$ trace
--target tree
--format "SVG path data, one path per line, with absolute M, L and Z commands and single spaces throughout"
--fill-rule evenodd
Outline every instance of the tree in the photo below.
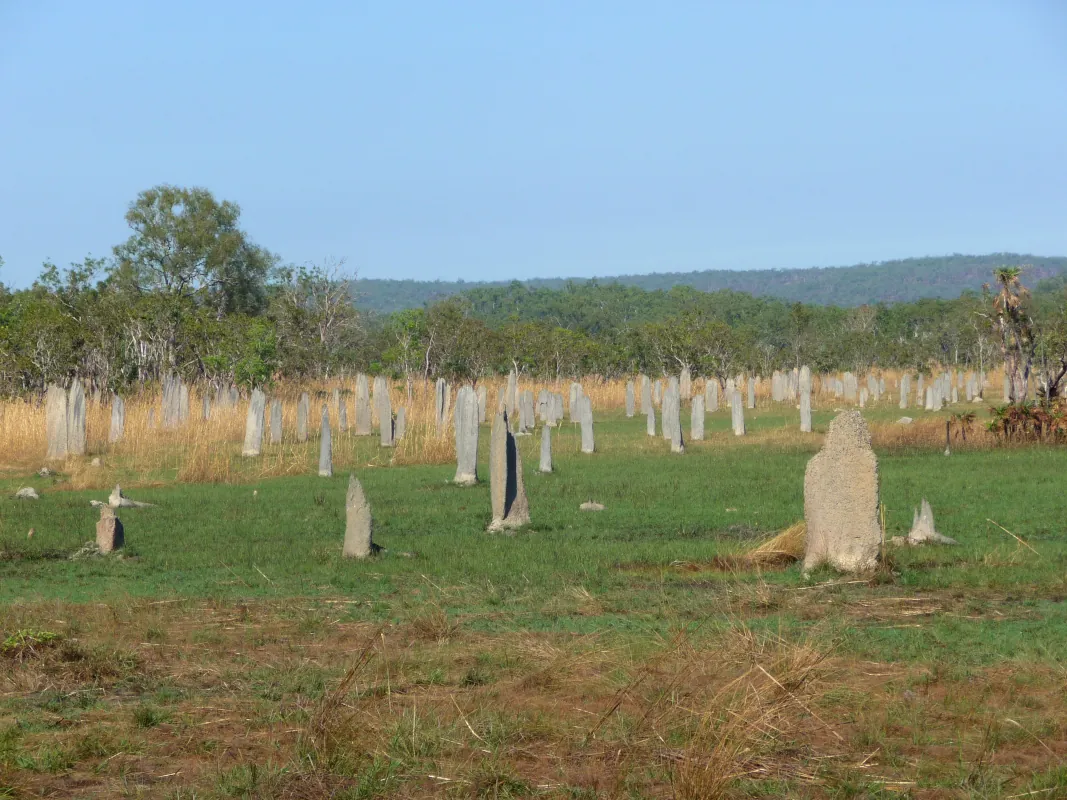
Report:
M 424 333 L 421 340 L 423 376 L 426 380 L 435 375 L 452 375 L 469 372 L 462 364 L 462 355 L 468 350 L 471 343 L 468 336 L 470 329 L 466 322 L 470 316 L 470 302 L 460 296 L 454 296 L 428 307 L 424 319 Z
M 848 314 L 847 327 L 849 334 L 847 338 L 850 350 L 852 369 L 858 373 L 866 372 L 870 367 L 875 359 L 877 336 L 878 308 L 870 305 L 863 305 L 850 310 Z
M 382 347 L 383 362 L 404 376 L 409 405 L 412 400 L 412 377 L 422 364 L 422 342 L 425 335 L 425 311 L 421 309 L 408 309 L 391 314 L 385 325 L 388 343 Z
M 1029 291 L 1021 282 L 1022 267 L 1004 267 L 993 270 L 998 289 L 992 300 L 992 323 L 998 337 L 1005 368 L 1009 381 L 1009 403 L 1023 402 L 1027 399 L 1029 377 L 1032 366 L 1035 344 L 1033 334 L 1033 322 L 1028 310 Z M 990 289 L 988 283 L 983 288 L 988 296 Z
M 180 299 L 190 299 L 213 308 L 218 318 L 228 313 L 258 313 L 266 306 L 266 281 L 277 259 L 267 251 L 251 243 L 239 226 L 240 207 L 228 201 L 218 202 L 208 189 L 162 185 L 141 192 L 126 212 L 126 220 L 133 232 L 126 242 L 114 248 L 115 262 L 111 275 L 118 285 L 137 294 L 156 292 Z
M 790 309 L 788 328 L 788 335 L 792 356 L 793 366 L 798 369 L 803 365 L 808 351 L 813 314 L 809 309 L 799 302 L 793 304 Z
M 579 377 L 582 373 L 582 367 L 590 355 L 591 341 L 585 334 L 563 327 L 555 326 L 548 329 L 541 338 L 541 370 L 544 375 L 558 382 L 565 376 Z
M 1052 400 L 1065 394 L 1064 386 L 1067 381 L 1067 283 L 1044 281 L 1042 286 L 1046 291 L 1033 296 L 1034 336 L 1035 348 L 1034 357 L 1035 371 L 1038 377 L 1038 392 L 1048 410 Z
M 724 388 L 727 380 L 742 369 L 752 352 L 751 329 L 733 329 L 724 322 L 693 312 L 660 323 L 651 323 L 642 327 L 640 336 L 644 350 L 642 364 L 651 372 L 673 373 L 687 367 L 696 369 L 697 374 L 717 378 Z
M 686 313 L 679 317 L 672 317 L 662 322 L 646 324 L 643 330 L 643 339 L 646 349 L 645 363 L 651 373 L 670 374 L 678 374 L 684 369 L 693 369 L 697 364 L 704 346 L 702 338 L 705 320 L 695 313 Z
M 718 379 L 721 387 L 725 391 L 727 380 L 739 372 L 752 345 L 747 331 L 732 329 L 720 321 L 709 321 L 703 327 L 700 334 L 702 348 L 699 363 L 701 373 L 709 377 L 713 376 Z
M 290 267 L 280 271 L 281 287 L 274 300 L 272 313 L 280 327 L 286 355 L 285 362 L 302 364 L 301 371 L 328 374 L 340 366 L 343 352 L 357 345 L 364 335 L 361 317 L 353 303 L 354 274 L 345 269 L 345 260 L 327 259 L 320 265 L 309 265 L 294 269 Z
M 498 330 L 498 340 L 500 344 L 500 356 L 502 372 L 509 372 L 514 369 L 520 376 L 535 367 L 544 349 L 543 335 L 545 331 L 542 323 L 510 321 Z

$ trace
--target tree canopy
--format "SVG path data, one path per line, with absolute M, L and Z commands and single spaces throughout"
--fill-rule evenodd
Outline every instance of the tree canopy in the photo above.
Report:
M 0 391 L 17 394 L 78 375 L 100 387 L 122 390 L 180 371 L 186 378 L 257 385 L 285 378 L 333 376 L 358 370 L 397 376 L 474 380 L 513 369 L 539 377 L 676 373 L 681 369 L 720 380 L 741 370 L 763 374 L 807 364 L 817 371 L 899 368 L 923 370 L 942 365 L 983 370 L 1010 357 L 1031 363 L 1045 375 L 1067 373 L 1067 280 L 1055 277 L 1038 283 L 1042 268 L 1002 263 L 985 271 L 985 283 L 997 283 L 999 293 L 966 291 L 953 298 L 871 303 L 848 307 L 790 301 L 727 289 L 707 292 L 686 284 L 651 290 L 613 281 L 564 282 L 554 289 L 517 282 L 470 288 L 416 307 L 379 315 L 356 302 L 361 283 L 341 258 L 303 265 L 284 264 L 240 229 L 240 208 L 205 189 L 158 186 L 140 193 L 126 214 L 131 233 L 105 260 L 89 257 L 64 269 L 46 263 L 32 288 L 14 292 L 0 285 Z

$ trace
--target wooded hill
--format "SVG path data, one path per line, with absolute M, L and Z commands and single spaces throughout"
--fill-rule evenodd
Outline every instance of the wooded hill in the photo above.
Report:
M 1026 272 L 1029 285 L 1067 272 L 1067 257 L 1048 257 L 1011 253 L 916 258 L 840 267 L 736 271 L 726 270 L 613 276 L 591 279 L 534 279 L 520 282 L 525 286 L 538 289 L 561 289 L 570 284 L 596 283 L 630 286 L 646 290 L 665 290 L 677 286 L 686 286 L 707 292 L 730 290 L 808 304 L 854 307 L 866 304 L 906 302 L 929 298 L 949 299 L 958 297 L 964 290 L 978 290 L 991 279 L 993 268 L 1003 265 L 1030 265 Z M 358 307 L 379 313 L 387 313 L 408 308 L 419 308 L 447 297 L 479 289 L 508 287 L 512 282 L 467 282 L 361 279 L 356 284 Z

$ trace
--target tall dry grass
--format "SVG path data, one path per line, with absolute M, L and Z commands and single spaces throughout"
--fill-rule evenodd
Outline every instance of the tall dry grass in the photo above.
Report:
M 453 461 L 456 456 L 454 428 L 450 419 L 444 428 L 438 431 L 436 421 L 435 392 L 433 383 L 419 381 L 404 389 L 402 396 L 406 417 L 406 428 L 403 438 L 396 442 L 391 463 L 398 465 L 425 464 L 444 464 Z M 397 402 L 394 396 L 394 410 Z M 495 397 L 491 391 L 488 396 Z
M 843 743 L 843 738 L 813 710 L 819 691 L 815 688 L 826 679 L 826 653 L 809 642 L 789 642 L 774 636 L 758 635 L 742 623 L 728 632 L 720 658 L 740 673 L 717 685 L 713 684 L 678 703 L 691 717 L 686 728 L 690 738 L 676 758 L 671 782 L 674 794 L 680 800 L 713 800 L 728 797 L 735 782 L 746 777 L 788 777 L 814 783 L 815 776 L 790 749 L 803 729 L 811 733 L 827 731 Z
M 375 447 L 379 440 L 376 404 L 372 403 L 373 436 L 355 436 L 355 383 L 349 379 L 274 386 L 268 397 L 282 400 L 283 432 L 281 445 L 269 445 L 269 405 L 261 457 L 246 459 L 240 456 L 247 416 L 247 398 L 240 398 L 234 407 L 215 405 L 213 387 L 190 387 L 189 418 L 173 428 L 162 427 L 162 407 L 160 391 L 151 388 L 126 398 L 124 435 L 119 442 L 109 443 L 111 404 L 88 399 L 86 415 L 87 447 L 86 457 L 72 457 L 62 464 L 47 464 L 46 417 L 43 399 L 0 401 L 0 469 L 23 472 L 47 465 L 71 476 L 66 485 L 76 489 L 101 488 L 113 484 L 117 473 L 136 484 L 174 479 L 184 482 L 223 482 L 304 473 L 316 467 L 323 404 L 328 408 L 332 437 L 333 463 L 337 470 L 359 465 L 447 463 L 455 458 L 454 432 L 450 424 L 444 431 L 436 431 L 433 383 L 394 384 L 389 388 L 393 411 L 405 407 L 407 433 L 390 454 Z M 307 444 L 296 442 L 297 401 L 304 391 L 310 395 Z M 337 388 L 346 407 L 347 431 L 340 431 L 338 407 L 332 394 Z M 209 418 L 203 419 L 203 393 L 212 400 Z M 103 461 L 100 467 L 90 466 L 94 457 Z
M 185 482 L 226 482 L 305 473 L 316 469 L 322 404 L 329 406 L 335 469 L 372 465 L 446 464 L 455 459 L 454 430 L 450 421 L 442 431 L 436 427 L 433 382 L 393 382 L 390 386 L 392 408 L 405 408 L 407 432 L 391 452 L 377 448 L 378 432 L 371 437 L 355 437 L 355 381 L 348 378 L 297 384 L 283 381 L 272 388 L 270 395 L 283 403 L 283 439 L 281 445 L 270 445 L 266 435 L 262 456 L 248 460 L 241 457 L 248 401 L 242 397 L 234 407 L 216 406 L 212 387 L 191 387 L 189 419 L 174 428 L 163 428 L 160 392 L 154 386 L 126 399 L 125 434 L 120 442 L 108 443 L 111 405 L 89 399 L 87 406 L 87 458 L 72 458 L 57 468 L 70 475 L 70 488 L 104 488 L 120 478 L 134 484 L 173 480 Z M 0 400 L 0 469 L 22 472 L 39 469 L 46 461 L 45 407 L 42 398 Z M 945 435 L 943 419 L 917 420 L 911 426 L 872 424 L 874 443 L 882 447 L 943 447 Z M 618 412 L 625 407 L 626 380 L 592 375 L 582 379 L 583 390 L 597 411 Z M 297 400 L 303 391 L 310 394 L 309 443 L 295 442 Z M 520 380 L 520 388 L 537 394 L 543 389 L 568 397 L 570 379 L 554 381 Z M 888 392 L 871 407 L 890 408 L 897 404 L 900 373 L 883 370 Z M 813 391 L 813 407 L 820 411 L 844 405 L 816 379 Z M 968 433 L 968 442 L 954 441 L 953 447 L 989 447 L 995 439 L 978 423 Z M 756 393 L 757 408 L 788 407 L 789 403 L 773 404 L 769 380 L 760 380 Z M 490 418 L 507 383 L 504 379 L 485 381 Z M 785 429 L 744 438 L 749 442 L 775 442 L 800 436 Z M 340 390 L 347 408 L 349 431 L 340 432 L 333 390 Z M 999 372 L 987 376 L 986 396 L 990 402 L 1001 402 Z M 208 392 L 213 404 L 209 419 L 202 419 L 202 392 Z M 693 394 L 705 391 L 704 379 L 693 381 Z M 90 466 L 92 457 L 100 457 L 102 466 Z

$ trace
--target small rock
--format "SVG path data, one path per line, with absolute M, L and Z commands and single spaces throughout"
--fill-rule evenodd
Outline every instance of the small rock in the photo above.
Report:
M 591 502 L 586 502 L 580 505 L 580 510 L 585 511 L 592 511 L 597 512 L 605 510 L 605 506 L 597 502 Z
M 98 468 L 101 466 L 101 460 L 99 457 L 95 457 L 91 460 L 90 465 L 91 467 Z
M 39 495 L 33 487 L 23 487 L 18 490 L 15 495 L 16 499 L 35 500 L 39 499 Z
M 47 467 L 42 467 L 37 473 L 38 476 L 44 478 L 50 477 L 55 473 Z
M 907 425 L 912 424 L 914 418 L 903 416 L 897 420 L 897 424 Z

